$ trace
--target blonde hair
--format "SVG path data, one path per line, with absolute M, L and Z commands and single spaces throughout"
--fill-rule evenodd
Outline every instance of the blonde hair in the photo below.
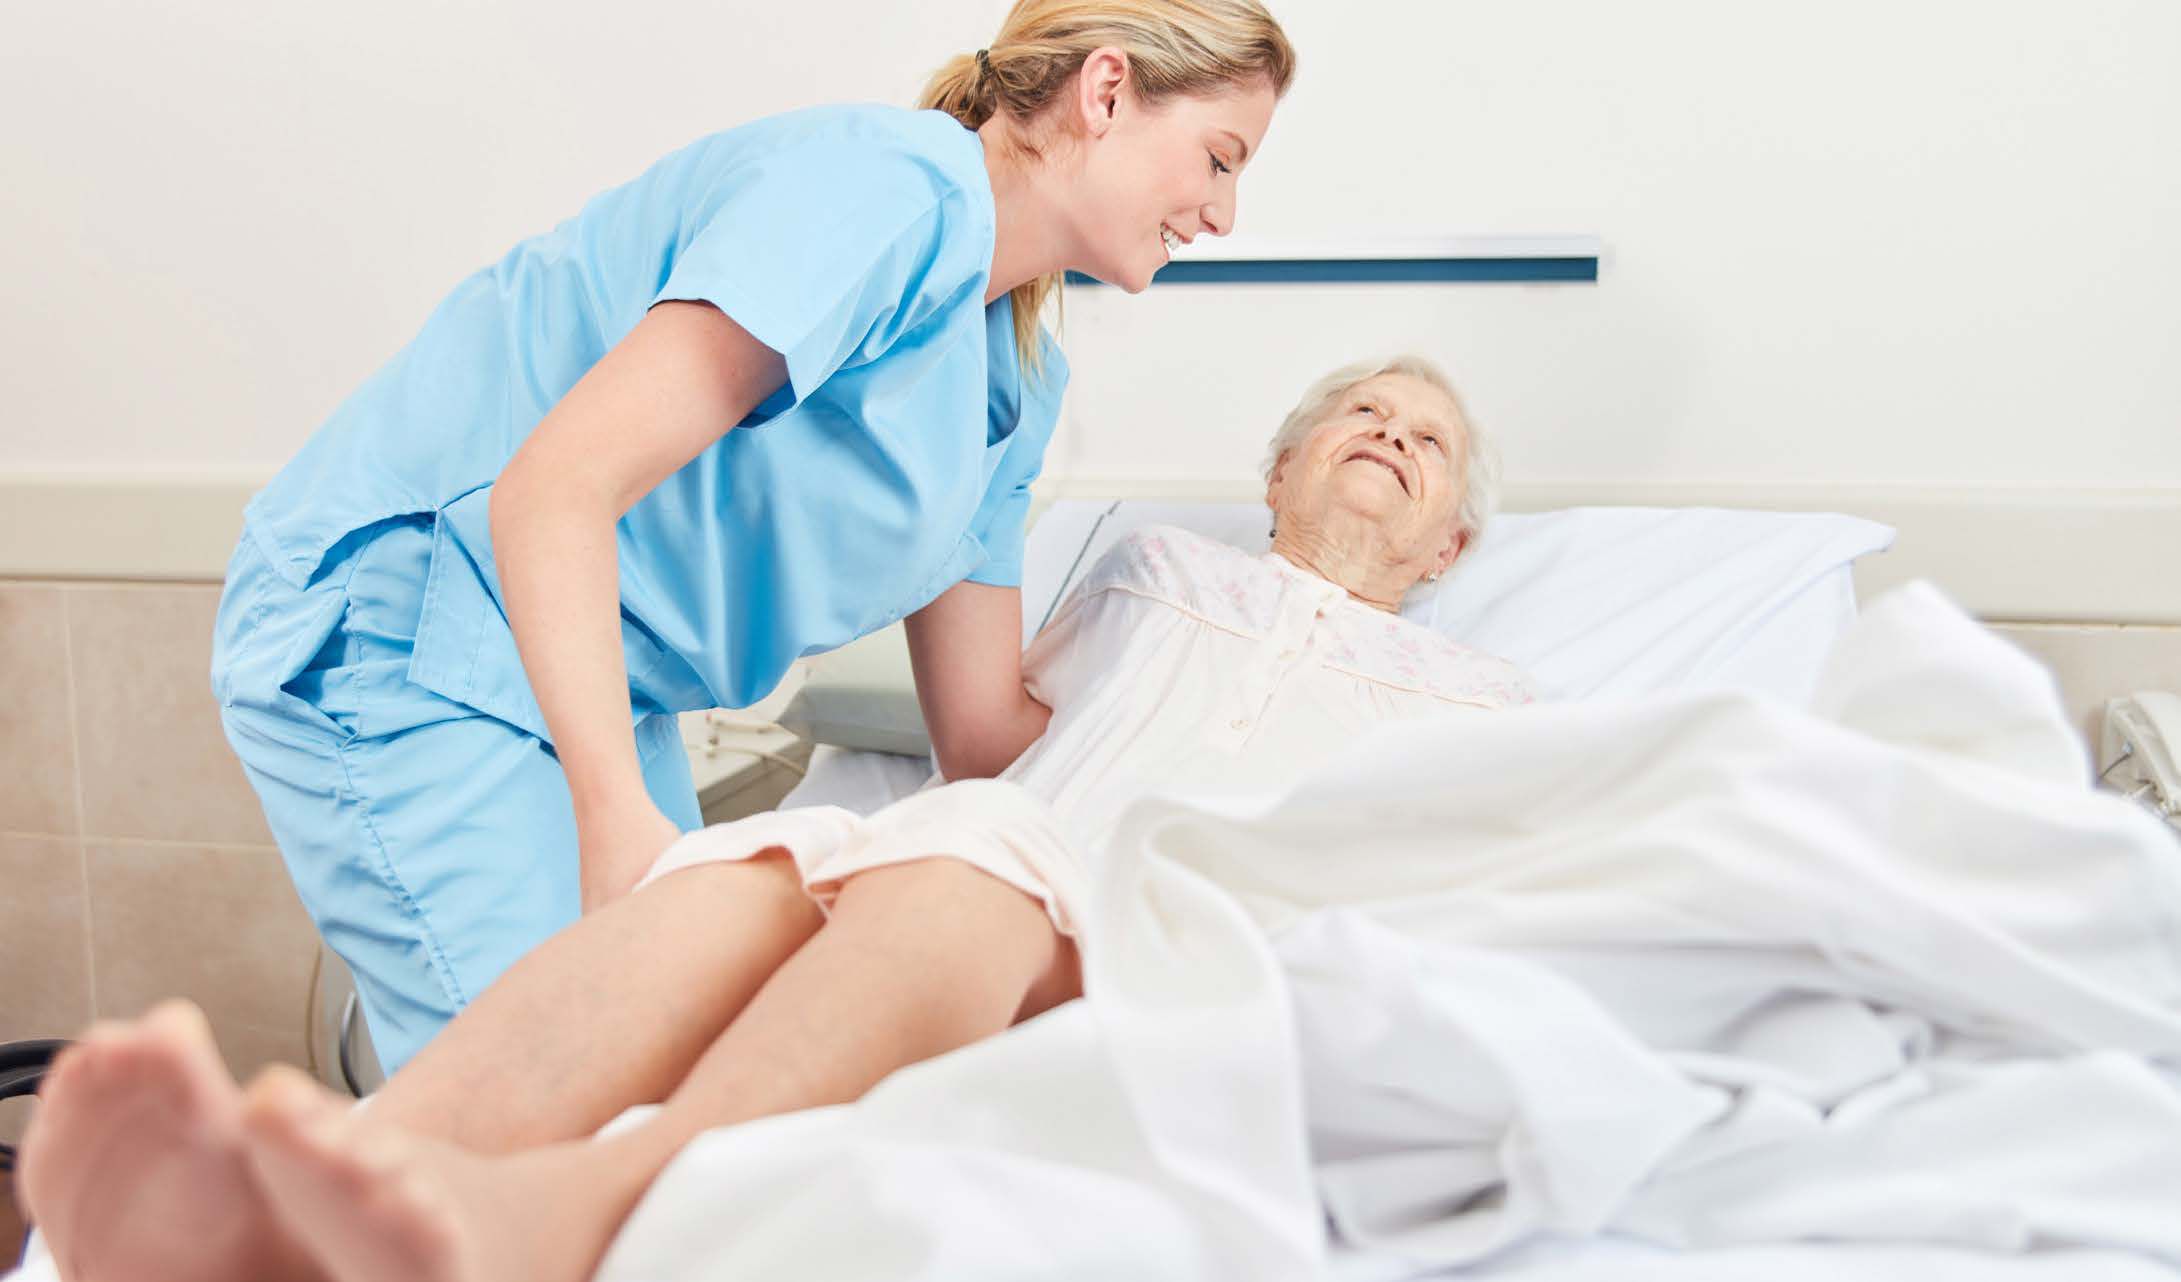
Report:
M 1212 95 L 1230 87 L 1262 81 L 1283 96 L 1295 73 L 1296 54 L 1280 26 L 1258 0 L 1017 0 L 987 49 L 950 58 L 929 80 L 917 101 L 918 108 L 944 111 L 974 131 L 998 112 L 1026 126 L 1059 97 L 1092 53 L 1103 47 L 1118 47 L 1128 54 L 1133 91 L 1148 105 L 1176 97 Z M 1036 372 L 1042 365 L 1039 316 L 1047 299 L 1055 297 L 1064 278 L 1055 273 L 1016 287 L 1011 293 L 1016 348 L 1026 368 Z
M 1464 494 L 1456 515 L 1457 529 L 1467 534 L 1472 545 L 1496 508 L 1501 475 L 1500 453 L 1473 420 L 1451 380 L 1435 363 L 1417 355 L 1403 355 L 1342 366 L 1312 384 L 1272 437 L 1262 469 L 1268 481 L 1283 455 L 1300 446 L 1333 412 L 1339 400 L 1357 385 L 1384 374 L 1402 374 L 1421 380 L 1447 395 L 1459 416 L 1464 437 Z

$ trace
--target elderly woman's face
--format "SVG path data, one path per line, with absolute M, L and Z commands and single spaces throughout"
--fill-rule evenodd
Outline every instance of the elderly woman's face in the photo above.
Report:
M 1403 373 L 1379 374 L 1348 390 L 1335 404 L 1332 413 L 1276 465 L 1266 497 L 1279 525 L 1320 523 L 1336 508 L 1371 520 L 1388 546 L 1406 552 L 1419 578 L 1445 568 L 1460 551 L 1462 540 L 1453 527 L 1465 490 L 1466 425 L 1453 401 L 1431 383 Z

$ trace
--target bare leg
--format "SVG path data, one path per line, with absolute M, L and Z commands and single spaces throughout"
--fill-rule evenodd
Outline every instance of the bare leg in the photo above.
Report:
M 584 1136 L 632 1104 L 661 1101 L 773 971 L 822 923 L 784 852 L 747 862 L 707 864 L 677 872 L 578 921 L 517 964 L 377 1095 L 359 1124 L 393 1127 L 491 1153 Z M 276 1224 L 243 1158 L 242 1095 L 223 1068 L 199 1013 L 177 1003 L 135 1023 L 108 1027 L 68 1054 L 49 1081 L 23 1168 L 26 1203 L 48 1235 L 68 1281 L 288 1282 L 321 1276 Z
M 590 1275 L 618 1228 L 659 1171 L 693 1137 L 710 1127 L 791 1110 L 854 1100 L 892 1070 L 979 1039 L 1079 992 L 1073 945 L 1055 933 L 1039 905 L 1011 887 L 953 860 L 935 859 L 863 872 L 845 887 L 829 923 L 774 974 L 651 1120 L 610 1140 L 553 1145 L 503 1158 L 482 1157 L 447 1144 L 359 1124 L 301 1075 L 272 1076 L 253 1086 L 246 1122 L 251 1154 L 280 1215 L 338 1282 L 575 1282 Z
M 750 861 L 703 864 L 676 872 L 582 918 L 516 963 L 376 1094 L 366 1114 L 371 1122 L 443 1139 L 480 1153 L 501 1153 L 588 1135 L 633 1104 L 661 1102 L 780 965 L 817 932 L 824 919 L 803 888 L 794 865 L 783 850 Z

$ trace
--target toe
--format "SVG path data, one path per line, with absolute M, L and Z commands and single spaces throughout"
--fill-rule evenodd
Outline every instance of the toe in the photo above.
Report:
M 272 1066 L 253 1080 L 244 1097 L 242 1121 L 253 1150 L 286 1161 L 302 1160 L 353 1169 L 358 1164 L 345 1153 L 351 1134 L 349 1111 L 300 1071 L 286 1066 Z
M 324 1094 L 312 1079 L 292 1066 L 275 1064 L 261 1071 L 251 1082 L 245 1092 L 246 1109 L 251 1117 L 269 1122 L 278 1121 L 298 1124 L 323 1113 Z
M 104 1075 L 116 1050 L 128 1042 L 131 1027 L 123 1022 L 102 1020 L 93 1024 L 77 1037 L 66 1053 L 65 1076 L 80 1081 L 94 1080 Z
M 215 1040 L 209 1020 L 197 1005 L 184 999 L 170 999 L 155 1006 L 143 1019 L 142 1026 L 146 1032 L 177 1043 L 194 1047 L 215 1047 Z
M 63 1050 L 53 1059 L 40 1079 L 38 1098 L 48 1105 L 71 1090 L 71 1083 L 78 1078 L 85 1052 L 82 1046 L 72 1044 Z

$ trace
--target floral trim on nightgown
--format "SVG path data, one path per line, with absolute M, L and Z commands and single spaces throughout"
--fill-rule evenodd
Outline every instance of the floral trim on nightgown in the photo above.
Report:
M 1512 664 L 1466 646 L 1411 621 L 1354 601 L 1340 588 L 1269 553 L 1257 557 L 1177 526 L 1151 526 L 1125 537 L 1098 560 L 1059 613 L 1062 618 L 1102 592 L 1123 591 L 1174 608 L 1209 625 L 1249 639 L 1262 640 L 1274 631 L 1289 593 L 1305 591 L 1319 598 L 1318 621 L 1324 630 L 1317 658 L 1327 667 L 1364 680 L 1492 709 L 1530 703 L 1534 697 L 1525 675 Z

